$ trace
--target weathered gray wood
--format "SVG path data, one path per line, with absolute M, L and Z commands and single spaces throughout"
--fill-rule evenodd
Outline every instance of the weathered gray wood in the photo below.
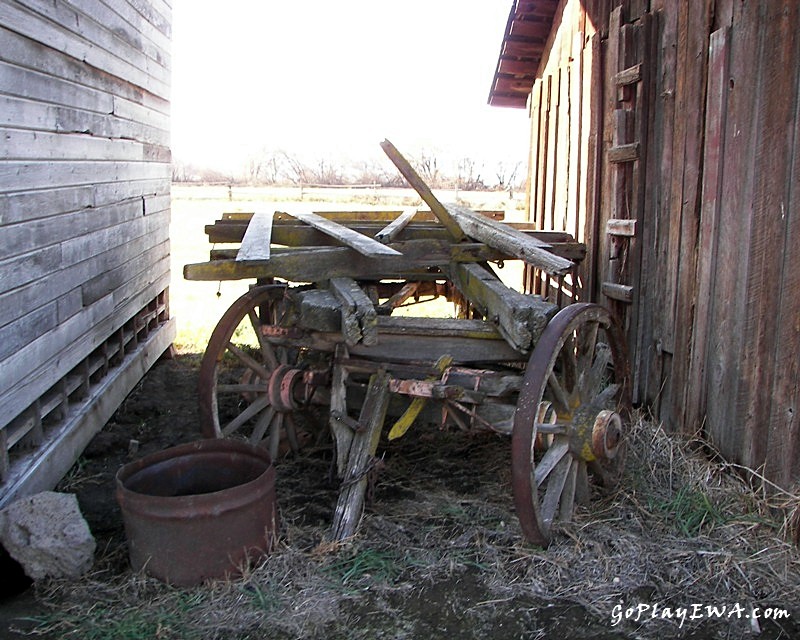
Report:
M 633 302 L 633 287 L 629 285 L 617 284 L 619 283 L 604 282 L 601 287 L 602 293 L 611 299 L 627 303 Z
M 375 235 L 375 239 L 383 243 L 389 243 L 395 240 L 398 235 L 402 232 L 417 213 L 417 208 L 410 208 L 405 210 L 396 218 L 390 223 L 382 229 Z
M 333 221 L 327 219 L 311 211 L 302 211 L 298 209 L 283 212 L 335 238 L 344 244 L 354 249 L 363 255 L 370 257 L 387 256 L 398 256 L 403 254 L 372 238 L 361 234 Z
M 374 306 L 369 298 L 354 280 L 350 278 L 332 278 L 329 282 L 329 288 L 340 303 L 342 319 L 342 329 L 346 344 L 351 347 L 361 340 L 366 347 L 377 343 L 377 316 Z
M 637 219 L 609 219 L 606 223 L 606 233 L 610 235 L 629 237 L 634 237 L 636 234 Z
M 100 344 L 129 318 L 168 286 L 169 275 L 165 274 L 121 305 L 115 303 L 112 296 L 107 296 L 89 308 L 60 324 L 52 331 L 19 350 L 1 363 L 5 386 L 0 391 L 0 426 L 4 425 L 26 408 Z
M 555 304 L 547 303 L 536 297 L 522 294 L 508 287 L 494 275 L 478 264 L 453 264 L 450 269 L 451 280 L 459 290 L 487 319 L 498 327 L 501 333 L 514 348 L 522 352 L 528 351 L 535 343 L 549 321 L 559 308 Z
M 78 458 L 94 435 L 101 430 L 124 399 L 141 379 L 144 374 L 173 342 L 175 335 L 175 320 L 170 320 L 151 333 L 148 341 L 139 345 L 136 351 L 128 355 L 119 367 L 110 370 L 110 374 L 91 390 L 91 395 L 83 400 L 69 415 L 68 419 L 48 434 L 44 449 L 35 451 L 15 463 L 0 494 L 0 508 L 7 506 L 17 498 L 53 488 Z
M 358 421 L 363 430 L 354 434 L 348 453 L 345 472 L 343 478 L 331 528 L 331 538 L 336 541 L 343 541 L 353 536 L 356 532 L 362 516 L 366 491 L 369 480 L 369 474 L 375 470 L 375 457 L 390 397 L 388 385 L 389 377 L 384 370 L 371 376 L 365 400 Z
M 553 275 L 563 275 L 569 272 L 575 265 L 570 261 L 555 255 L 549 251 L 548 245 L 513 228 L 496 221 L 484 218 L 470 210 L 455 204 L 447 204 L 446 208 L 450 214 L 467 236 L 482 242 L 491 247 L 520 259 Z
M 251 260 L 268 260 L 270 257 L 270 247 L 271 241 L 273 212 L 256 212 L 250 220 L 244 236 L 242 240 L 242 244 L 236 257 L 236 261 Z
M 381 144 L 382 149 L 404 177 L 436 216 L 454 240 L 459 241 L 464 239 L 464 232 L 453 218 L 450 213 L 434 195 L 428 186 L 421 178 L 406 159 L 389 140 L 384 140 Z
M 621 163 L 632 162 L 639 159 L 640 146 L 638 141 L 627 144 L 623 144 L 610 148 L 607 154 L 607 158 L 610 163 Z

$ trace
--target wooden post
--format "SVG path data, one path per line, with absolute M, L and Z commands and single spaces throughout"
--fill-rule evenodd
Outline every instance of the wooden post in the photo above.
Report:
M 389 376 L 384 369 L 371 376 L 367 393 L 358 422 L 359 430 L 353 435 L 346 462 L 346 470 L 344 474 L 331 529 L 332 540 L 341 541 L 354 536 L 362 516 L 369 473 L 374 469 L 376 453 L 389 401 Z

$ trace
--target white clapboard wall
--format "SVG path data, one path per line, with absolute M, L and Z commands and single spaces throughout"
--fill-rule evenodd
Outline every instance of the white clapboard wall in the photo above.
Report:
M 168 312 L 170 185 L 169 116 L 171 10 L 169 0 L 0 0 L 0 503 L 54 485 L 151 364 L 169 347 L 175 332 Z

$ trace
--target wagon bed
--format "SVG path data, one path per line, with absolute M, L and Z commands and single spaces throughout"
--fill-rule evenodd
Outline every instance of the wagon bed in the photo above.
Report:
M 267 445 L 275 459 L 282 437 L 297 451 L 305 434 L 296 416 L 322 409 L 336 445 L 337 467 L 342 483 L 331 532 L 332 539 L 353 536 L 361 517 L 365 488 L 376 467 L 376 455 L 385 422 L 390 439 L 404 436 L 415 423 L 439 422 L 443 428 L 489 430 L 511 436 L 513 488 L 516 508 L 525 536 L 535 544 L 547 545 L 554 523 L 570 519 L 576 501 L 589 499 L 593 487 L 614 484 L 624 441 L 622 436 L 629 402 L 627 357 L 620 331 L 607 309 L 582 302 L 561 309 L 553 302 L 509 288 L 494 270 L 516 260 L 559 279 L 569 275 L 586 250 L 566 233 L 537 231 L 528 223 L 504 223 L 500 212 L 479 213 L 460 206 L 442 204 L 388 140 L 383 149 L 427 205 L 428 209 L 345 211 L 301 204 L 253 213 L 230 213 L 206 228 L 211 243 L 240 245 L 212 250 L 209 262 L 185 266 L 185 278 L 199 280 L 255 279 L 258 284 L 231 306 L 213 332 L 200 371 L 200 404 L 203 433 L 210 437 L 244 437 Z M 436 298 L 453 304 L 448 318 L 409 315 L 416 303 Z

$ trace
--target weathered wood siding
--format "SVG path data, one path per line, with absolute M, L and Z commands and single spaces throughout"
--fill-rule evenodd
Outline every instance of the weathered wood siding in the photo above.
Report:
M 574 284 L 559 289 L 578 298 L 597 300 L 611 307 L 624 322 L 632 355 L 636 401 L 649 405 L 668 426 L 691 433 L 702 429 L 727 458 L 765 472 L 770 479 L 786 487 L 800 479 L 800 427 L 797 420 L 800 347 L 798 168 L 800 65 L 800 4 L 791 1 L 675 0 L 563 0 L 531 97 L 532 139 L 529 214 L 543 229 L 569 230 L 589 245 L 589 254 Z M 531 288 L 555 296 L 553 284 L 536 273 Z
M 48 428 L 67 419 L 72 408 L 91 397 L 91 389 L 167 319 L 166 292 L 169 280 L 170 153 L 169 149 L 170 7 L 166 0 L 0 0 L 0 248 L 0 476 L 9 481 L 17 455 L 41 446 L 48 441 Z

